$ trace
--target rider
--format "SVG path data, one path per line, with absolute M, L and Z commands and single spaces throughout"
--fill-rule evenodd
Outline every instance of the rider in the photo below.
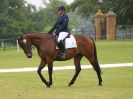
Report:
M 48 34 L 52 34 L 53 31 L 56 30 L 55 33 L 57 35 L 58 39 L 57 40 L 59 47 L 59 48 L 61 52 L 61 58 L 65 58 L 66 54 L 65 56 L 65 46 L 63 41 L 69 34 L 68 24 L 69 20 L 68 16 L 65 14 L 65 7 L 62 5 L 61 4 L 58 8 L 58 15 L 59 15 L 54 25 L 48 33 Z

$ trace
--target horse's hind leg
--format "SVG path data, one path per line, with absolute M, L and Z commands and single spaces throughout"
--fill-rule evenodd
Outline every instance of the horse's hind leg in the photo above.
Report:
M 90 62 L 97 74 L 99 82 L 99 85 L 102 86 L 102 82 L 101 71 L 99 64 L 97 60 L 98 59 L 96 59 L 93 57 L 86 57 Z
M 79 54 L 80 55 L 78 55 L 75 57 L 74 58 L 75 69 L 75 73 L 72 79 L 69 83 L 68 86 L 69 86 L 73 85 L 81 70 L 80 61 L 83 56 Z

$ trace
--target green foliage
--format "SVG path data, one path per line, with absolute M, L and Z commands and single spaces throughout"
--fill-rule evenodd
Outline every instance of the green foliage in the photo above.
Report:
M 133 0 L 105 0 L 105 2 L 103 6 L 104 11 L 106 12 L 110 9 L 108 8 L 113 8 L 113 9 L 117 14 L 117 20 L 118 24 L 123 25 L 129 25 L 133 24 L 133 17 L 132 19 L 133 15 L 133 8 L 132 3 L 133 5 Z
M 51 29 L 55 22 L 58 16 L 57 9 L 59 5 L 63 5 L 66 6 L 66 3 L 60 0 L 50 0 L 50 4 L 47 4 L 47 8 L 43 9 L 42 8 L 42 13 L 44 13 L 42 18 L 44 18 L 40 20 L 44 25 L 43 26 L 44 28 L 42 29 L 46 32 L 47 32 Z
M 61 0 L 50 0 L 50 3 L 45 4 L 47 8 L 43 8 L 39 10 L 37 10 L 35 6 L 28 4 L 25 3 L 24 0 L 0 0 L 0 37 L 1 39 L 3 35 L 20 35 L 21 33 L 28 32 L 43 32 L 47 33 L 53 25 L 58 15 L 57 12 L 57 7 L 60 5 L 64 5 L 66 6 L 66 10 L 69 16 L 70 20 L 69 25 L 70 29 L 71 29 L 78 26 L 78 24 L 85 21 L 85 18 L 88 18 L 88 16 L 93 15 L 95 14 L 98 8 L 98 0 L 76 0 L 70 5 L 72 6 L 67 6 L 66 3 Z M 133 0 L 104 0 L 104 4 L 102 6 L 102 11 L 106 13 L 109 9 L 111 6 L 117 14 L 117 18 L 118 24 L 124 25 L 125 24 L 132 24 L 133 22 L 133 10 L 132 6 Z
M 27 30 L 28 26 L 31 24 L 28 19 L 26 15 L 27 7 L 25 5 L 24 0 L 1 0 L 0 3 L 0 34 L 3 35 L 11 35 L 18 34 Z M 29 11 L 28 13 L 30 14 L 31 12 Z
M 115 7 L 116 10 L 115 10 L 118 14 L 118 18 L 117 18 L 119 23 L 122 24 L 133 24 L 133 8 L 132 3 L 133 5 L 133 0 L 122 0 L 122 3 L 120 0 Z
M 82 18 L 82 15 L 77 14 L 77 11 L 72 12 L 71 10 L 68 14 L 69 18 L 69 29 L 72 30 L 72 29 L 81 27 L 85 26 L 86 21 L 85 18 Z
M 0 3 L 0 38 L 4 35 L 8 36 L 9 35 L 18 35 L 25 32 L 44 32 L 45 30 L 45 34 L 51 28 L 55 21 L 57 17 L 57 7 L 62 4 L 65 5 L 67 4 L 59 0 L 50 0 L 50 3 L 46 5 L 48 7 L 37 10 L 35 6 L 28 4 L 25 3 L 24 0 L 1 0 Z
M 71 5 L 69 9 L 73 11 L 76 9 L 78 9 L 79 13 L 80 14 L 81 14 L 86 17 L 87 17 L 92 13 L 96 12 L 97 8 L 97 0 L 75 0 Z
M 102 4 L 102 8 L 103 12 L 108 13 L 106 12 L 110 9 L 108 8 L 113 8 L 114 12 L 118 13 L 117 14 L 117 18 L 118 24 L 124 25 L 127 24 L 133 24 L 133 8 L 132 3 L 133 5 L 133 0 L 103 0 L 104 2 L 104 4 Z M 93 14 L 93 16 L 96 12 L 98 8 L 98 0 L 76 0 L 71 4 L 70 9 L 70 10 L 75 11 L 73 10 L 78 9 L 79 13 L 86 17 L 87 15 L 87 17 L 91 14 Z

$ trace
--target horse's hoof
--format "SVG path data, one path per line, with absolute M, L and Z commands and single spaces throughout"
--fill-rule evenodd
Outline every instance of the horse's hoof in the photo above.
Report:
M 69 87 L 71 87 L 70 83 L 68 86 Z
M 48 84 L 47 87 L 48 88 L 50 88 L 52 86 Z
M 102 84 L 98 84 L 98 85 L 102 87 Z
M 49 89 L 52 85 L 52 83 L 51 82 L 47 82 L 46 84 Z
M 47 86 L 47 88 L 50 88 L 50 86 Z
M 68 87 L 70 87 L 75 83 L 72 82 L 71 81 L 68 85 Z
M 48 88 L 50 88 L 51 84 L 50 86 L 49 82 L 46 82 L 47 89 Z

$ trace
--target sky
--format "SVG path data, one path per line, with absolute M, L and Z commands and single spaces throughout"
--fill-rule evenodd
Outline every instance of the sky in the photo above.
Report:
M 42 7 L 44 7 L 42 0 L 24 0 L 31 4 L 35 5 L 37 8 Z M 63 0 L 66 1 L 67 4 L 71 4 L 74 0 Z M 49 0 L 45 0 L 47 1 Z

